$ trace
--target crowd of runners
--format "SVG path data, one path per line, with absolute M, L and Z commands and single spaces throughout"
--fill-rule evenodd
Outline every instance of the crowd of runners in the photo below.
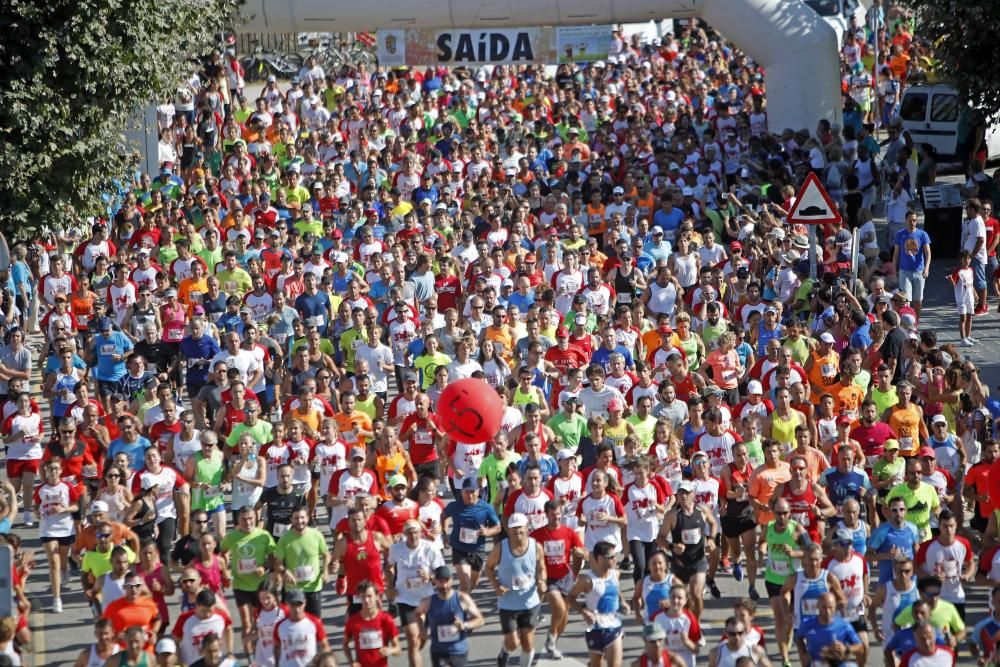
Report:
M 502 638 L 484 657 L 500 667 L 567 655 L 620 667 L 627 653 L 638 667 L 783 665 L 949 665 L 965 650 L 989 663 L 999 623 L 1000 559 L 994 465 L 1000 458 L 994 423 L 1000 409 L 970 361 L 919 323 L 932 241 L 918 226 L 915 145 L 894 119 L 901 87 L 926 54 L 907 12 L 875 2 L 868 25 L 850 25 L 843 46 L 844 123 L 769 129 L 762 72 L 747 56 L 696 21 L 646 44 L 616 31 L 610 59 L 581 66 L 325 72 L 309 60 L 292 82 L 271 81 L 247 97 L 235 53 L 216 53 L 177 96 L 159 106 L 161 173 L 140 176 L 105 219 L 16 244 L 2 304 L 4 335 L 0 372 L 7 479 L 0 497 L 0 531 L 15 553 L 16 617 L 0 619 L 0 664 L 20 664 L 30 637 L 26 581 L 41 578 L 23 541 L 40 539 L 48 564 L 44 614 L 84 600 L 93 610 L 95 643 L 80 653 L 76 667 L 160 665 L 408 666 L 463 667 L 486 616 L 498 615 Z M 959 268 L 952 274 L 964 345 L 973 345 L 971 319 L 986 310 L 998 239 L 990 179 L 969 179 Z M 436 401 L 450 381 L 477 377 L 506 404 L 501 430 L 484 443 L 456 443 L 436 417 Z M 818 229 L 818 276 L 810 277 L 806 229 L 785 219 L 806 174 L 817 174 L 843 213 L 843 222 Z M 721 598 L 721 578 L 737 581 L 720 639 L 702 632 L 705 600 Z M 875 227 L 873 209 L 886 199 L 899 224 Z M 967 593 L 988 600 L 986 615 L 967 612 Z M 774 630 L 761 629 L 761 604 L 770 608 Z M 37 329 L 45 333 L 40 351 L 25 339 Z

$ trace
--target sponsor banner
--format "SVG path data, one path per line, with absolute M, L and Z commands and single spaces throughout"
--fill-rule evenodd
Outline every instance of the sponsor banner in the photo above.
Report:
M 611 26 L 585 26 L 496 29 L 401 29 L 379 30 L 377 36 L 377 48 L 380 65 L 387 67 L 402 66 L 455 66 L 557 64 L 576 62 L 590 62 L 607 58 L 611 40 Z

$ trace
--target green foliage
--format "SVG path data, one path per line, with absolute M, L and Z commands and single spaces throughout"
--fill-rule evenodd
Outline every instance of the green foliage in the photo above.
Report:
M 210 51 L 215 37 L 236 15 L 239 0 L 7 0 L 0 4 L 0 145 L 0 228 L 19 237 L 39 228 L 58 228 L 74 216 L 101 213 L 101 194 L 110 191 L 113 178 L 130 172 L 136 157 L 124 143 L 123 132 L 138 111 L 170 95 L 195 67 L 191 58 Z
M 934 45 L 935 74 L 938 79 L 952 82 L 964 98 L 988 117 L 995 118 L 1000 112 L 1000 69 L 995 64 L 996 44 L 995 36 L 1000 29 L 1000 3 L 995 0 L 902 0 L 902 4 L 913 8 L 917 19 L 916 34 L 926 38 Z

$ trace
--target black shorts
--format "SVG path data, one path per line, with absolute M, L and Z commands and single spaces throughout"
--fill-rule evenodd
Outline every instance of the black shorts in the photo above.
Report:
M 499 609 L 500 623 L 502 633 L 509 634 L 521 629 L 532 629 L 536 627 L 540 619 L 540 609 L 541 605 L 537 605 L 529 609 L 521 611 Z
M 671 565 L 671 570 L 676 578 L 680 579 L 683 583 L 688 584 L 693 577 L 699 573 L 706 573 L 708 570 L 708 558 L 703 558 L 698 562 L 690 566 L 683 565 L 679 565 L 675 562 Z
M 765 586 L 768 598 L 773 598 L 780 597 L 783 586 L 783 584 L 776 584 L 765 580 Z
M 985 533 L 988 523 L 988 518 L 980 517 L 977 511 L 975 516 L 969 520 L 969 525 L 972 530 L 979 533 Z
M 47 537 L 42 537 L 40 540 L 43 545 L 52 542 L 58 542 L 59 546 L 68 547 L 73 545 L 75 541 L 75 535 L 69 535 L 71 536 Z
M 724 516 L 720 519 L 722 536 L 729 538 L 738 538 L 747 532 L 755 529 L 756 523 L 751 516 L 746 516 L 738 515 L 736 516 Z
M 466 667 L 468 660 L 468 654 L 440 654 L 432 652 L 430 656 L 432 667 Z
M 418 478 L 429 477 L 440 480 L 440 466 L 438 460 L 428 462 L 414 465 L 414 468 Z
M 851 627 L 857 632 L 868 632 L 867 620 L 865 618 L 861 618 L 858 620 L 851 622 Z
M 964 623 L 966 620 L 966 603 L 953 603 L 959 616 Z
M 249 606 L 255 608 L 259 606 L 259 599 L 256 591 L 246 591 L 235 589 L 233 589 L 234 596 L 237 606 Z
M 400 622 L 400 625 L 404 626 L 419 622 L 419 618 L 416 612 L 417 607 L 401 603 L 396 603 L 396 612 Z
M 454 565 L 468 564 L 474 571 L 479 572 L 483 569 L 485 558 L 484 552 L 461 552 L 453 550 L 452 560 Z

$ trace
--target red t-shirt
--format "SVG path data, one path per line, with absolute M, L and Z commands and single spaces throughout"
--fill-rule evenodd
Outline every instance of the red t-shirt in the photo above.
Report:
M 401 503 L 390 500 L 381 504 L 376 511 L 375 517 L 380 517 L 388 527 L 390 531 L 389 535 L 394 536 L 402 534 L 404 524 L 409 520 L 418 518 L 418 506 L 416 502 L 405 497 Z
M 437 433 L 433 427 L 438 425 L 435 414 L 428 414 L 427 419 L 422 419 L 414 413 L 405 417 L 399 429 L 401 433 L 407 432 L 412 424 L 416 424 L 417 428 L 407 437 L 407 446 L 411 461 L 415 465 L 436 461 L 438 457 L 435 442 L 437 438 Z
M 582 540 L 576 531 L 563 524 L 552 530 L 547 525 L 532 532 L 530 536 L 542 545 L 545 558 L 547 578 L 551 580 L 560 580 L 570 573 L 570 561 L 573 548 L 583 548 Z
M 398 636 L 398 630 L 394 618 L 384 611 L 380 610 L 374 618 L 365 620 L 360 612 L 349 617 L 344 628 L 345 635 L 354 643 L 356 660 L 363 667 L 386 667 L 388 663 L 388 658 L 380 654 L 379 649 L 389 645 L 391 639 Z

